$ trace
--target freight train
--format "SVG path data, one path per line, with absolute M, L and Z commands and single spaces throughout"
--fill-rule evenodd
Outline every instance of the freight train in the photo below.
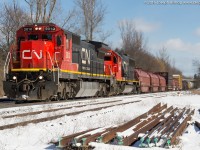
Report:
M 165 91 L 168 89 L 168 80 L 167 73 L 151 73 L 135 68 L 135 61 L 127 55 L 120 55 L 114 51 L 107 45 L 101 42 L 81 40 L 81 37 L 69 31 L 67 31 L 52 23 L 44 23 L 38 24 L 25 25 L 18 30 L 16 34 L 16 46 L 12 46 L 9 53 L 8 53 L 4 67 L 4 75 L 5 79 L 3 82 L 3 87 L 6 97 L 18 100 L 57 100 L 80 97 L 105 96 L 132 93 L 141 93 Z M 176 86 L 176 90 L 181 88 L 180 84 Z

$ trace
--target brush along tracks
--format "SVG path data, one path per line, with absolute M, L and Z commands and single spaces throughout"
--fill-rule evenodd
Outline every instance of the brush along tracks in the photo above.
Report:
M 167 105 L 162 105 L 159 103 L 147 112 L 122 125 L 118 126 L 114 126 L 102 128 L 91 129 L 60 138 L 59 141 L 54 143 L 57 147 L 65 149 L 92 149 L 91 142 L 106 143 L 118 145 L 123 145 L 128 146 L 133 145 L 136 141 L 140 143 L 139 146 L 142 147 L 158 146 L 163 147 L 171 145 L 177 144 L 178 140 L 178 136 L 180 136 L 183 132 L 187 126 L 187 122 L 191 119 L 191 115 L 194 115 L 194 110 L 186 109 L 187 108 L 181 109 L 171 107 L 167 107 Z
M 8 129 L 13 128 L 20 126 L 25 126 L 29 124 L 30 123 L 39 123 L 47 121 L 50 121 L 55 119 L 60 118 L 64 116 L 71 116 L 80 114 L 86 112 L 92 111 L 96 111 L 107 108 L 117 106 L 129 104 L 134 103 L 140 102 L 140 99 L 139 101 L 135 101 L 123 102 L 120 100 L 117 100 L 113 101 L 89 104 L 90 105 L 94 105 L 94 107 L 89 109 L 79 110 L 75 111 L 71 111 L 67 113 L 62 113 L 62 114 L 50 116 L 42 118 L 34 119 L 21 122 L 20 121 L 16 123 L 8 124 L 1 126 L 0 125 L 0 130 Z M 3 117 L 3 119 L 9 119 L 14 117 L 21 118 L 26 117 L 32 115 L 36 115 L 42 113 L 58 111 L 62 110 L 69 109 L 76 107 L 81 108 L 89 105 L 77 105 L 79 106 L 68 107 L 57 109 L 53 109 L 41 111 L 26 113 L 14 115 L 6 116 Z M 106 104 L 106 106 L 97 106 L 101 104 Z

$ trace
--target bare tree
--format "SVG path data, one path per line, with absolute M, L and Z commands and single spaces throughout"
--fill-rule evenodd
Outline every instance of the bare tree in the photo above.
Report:
M 15 34 L 18 29 L 25 24 L 26 24 L 29 22 L 29 18 L 28 16 L 22 8 L 20 7 L 19 6 L 15 0 L 13 0 L 13 3 L 11 4 L 7 4 L 5 3 L 0 11 L 0 32 L 1 36 L 0 43 L 0 48 L 1 50 L 6 52 L 9 48 L 10 44 L 14 42 L 15 40 Z
M 175 67 L 175 60 L 170 58 L 170 56 L 167 51 L 167 48 L 163 46 L 159 51 L 157 55 L 157 59 L 160 66 L 160 71 L 167 72 L 171 75 L 174 74 L 182 74 L 182 73 L 179 69 Z
M 30 14 L 32 23 L 39 23 L 39 22 L 43 23 L 50 22 L 52 18 L 52 15 L 56 5 L 57 0 L 25 0 L 25 1 L 28 5 L 30 10 Z
M 99 39 L 102 43 L 103 42 L 111 43 L 107 41 L 108 37 L 110 37 L 111 36 L 113 32 L 112 31 L 108 31 L 104 32 L 103 31 L 99 33 Z M 110 43 L 109 46 L 111 46 Z
M 158 52 L 157 56 L 158 62 L 160 66 L 160 71 L 169 71 L 170 67 L 171 67 L 170 64 L 171 63 L 169 54 L 167 53 L 167 49 L 163 46 Z
M 195 68 L 196 76 L 195 74 L 196 78 L 200 78 L 200 61 L 197 59 L 193 59 L 193 63 L 192 61 L 194 68 L 195 66 Z
M 102 32 L 100 28 L 100 27 L 102 24 L 105 17 L 106 9 L 106 8 L 101 1 L 102 0 L 75 0 L 75 3 L 78 8 L 78 12 L 80 13 L 79 18 L 80 16 L 79 20 L 80 28 L 79 26 L 80 32 L 81 34 L 85 36 L 86 40 L 93 40 L 94 38 L 94 34 L 97 33 Z
M 19 6 L 15 0 L 13 0 L 12 3 L 1 3 L 0 16 L 0 80 L 2 81 L 3 79 L 3 74 L 2 76 L 3 70 L 4 60 L 5 60 L 7 52 L 9 51 L 9 48 L 12 43 L 15 43 L 15 36 L 16 32 L 18 29 L 29 21 L 29 17 L 24 10 L 20 7 Z M 0 94 L 2 97 L 3 93 L 2 83 L 1 81 L 0 83 Z
M 158 68 L 158 64 L 156 58 L 148 52 L 146 46 L 144 38 L 142 32 L 138 31 L 136 27 L 134 22 L 130 20 L 122 20 L 124 21 L 120 21 L 118 25 L 120 30 L 122 42 L 122 49 L 125 51 L 123 52 L 127 54 L 131 57 L 134 58 L 136 63 L 136 67 L 142 68 L 145 70 L 150 71 L 154 71 Z
M 33 23 L 43 23 L 56 22 L 57 25 L 68 30 L 75 30 L 76 28 L 76 23 L 77 19 L 76 18 L 77 14 L 75 10 L 75 9 L 70 10 L 64 14 L 63 12 L 64 12 L 62 8 L 63 8 L 60 4 L 58 0 L 24 0 L 28 6 L 30 11 L 30 16 L 32 24 Z
M 127 53 L 133 56 L 136 56 L 136 53 L 139 51 L 144 51 L 145 44 L 144 43 L 143 34 L 136 29 L 135 24 L 133 21 L 129 20 L 122 20 L 124 21 L 120 21 L 118 24 L 121 35 L 122 43 L 122 47 L 126 52 Z
M 172 66 L 169 54 L 167 53 L 167 49 L 164 47 L 160 50 L 157 57 L 156 57 L 149 52 L 147 46 L 146 48 L 146 43 L 143 36 L 143 35 L 144 34 L 137 30 L 137 28 L 135 25 L 134 21 L 130 20 L 124 20 L 119 22 L 119 27 L 121 35 L 122 43 L 122 48 L 126 54 L 130 55 L 131 57 L 135 59 L 136 63 L 136 67 L 138 67 L 148 71 L 156 72 L 161 71 L 167 71 L 170 73 L 176 73 L 174 72 L 180 73 L 180 71 L 173 66 Z

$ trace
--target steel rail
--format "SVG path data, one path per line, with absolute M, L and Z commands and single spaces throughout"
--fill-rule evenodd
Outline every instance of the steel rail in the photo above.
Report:
M 121 132 L 128 129 L 129 128 L 135 125 L 139 122 L 140 122 L 140 120 L 146 117 L 150 114 L 154 114 L 153 113 L 158 111 L 161 107 L 161 103 L 158 104 L 152 108 L 147 112 L 143 114 L 128 122 L 120 126 L 115 129 L 111 130 L 110 132 L 103 135 L 102 136 L 102 141 L 103 143 L 107 143 L 111 140 L 115 138 L 117 132 Z
M 184 114 L 188 115 L 186 114 L 188 114 L 190 110 L 185 108 L 183 108 L 183 109 L 179 114 L 175 120 L 174 118 L 174 121 L 170 124 L 169 129 L 168 129 L 163 137 L 165 136 L 164 141 L 162 145 L 162 147 L 169 146 L 171 142 L 170 139 L 171 138 L 170 135 L 172 135 L 174 131 L 180 124 L 180 122 L 179 122 L 183 117 Z
M 61 110 L 66 109 L 70 109 L 76 107 L 77 107 L 77 108 L 86 106 L 90 105 L 105 104 L 116 102 L 123 101 L 121 100 L 114 100 L 116 101 L 102 102 L 98 103 L 86 104 L 74 106 L 65 107 L 61 108 L 51 109 L 39 111 L 26 113 L 18 114 L 14 115 L 4 116 L 1 118 L 7 118 L 18 117 L 22 117 L 31 115 L 35 115 L 46 112 L 52 112 Z
M 183 121 L 174 132 L 172 135 L 171 140 L 171 144 L 178 144 L 177 141 L 177 137 L 181 135 L 182 135 L 183 132 L 186 128 L 188 123 L 187 122 L 191 120 L 192 117 L 191 117 L 194 113 L 195 110 L 193 110 L 187 115 L 189 116 L 185 117 L 185 119 Z
M 65 140 L 65 137 L 61 138 L 62 142 L 61 140 L 59 144 L 61 147 L 70 148 L 77 148 L 77 149 L 81 148 L 87 149 L 91 148 L 89 145 L 90 142 L 95 142 L 93 141 L 107 143 L 115 139 L 118 143 L 119 144 L 128 146 L 138 140 L 138 135 L 141 133 L 146 133 L 143 137 L 145 142 L 149 145 L 153 139 L 153 138 L 157 138 L 165 136 L 163 143 L 162 141 L 162 146 L 165 146 L 168 141 L 170 140 L 172 144 L 176 144 L 177 140 L 177 137 L 181 135 L 187 126 L 187 122 L 191 119 L 191 115 L 195 114 L 194 113 L 194 110 L 190 112 L 190 109 L 185 109 L 187 108 L 182 109 L 177 115 L 178 108 L 173 108 L 171 105 L 168 109 L 166 105 L 161 106 L 161 104 L 159 103 L 147 112 L 124 124 L 117 127 L 115 127 L 101 128 L 104 130 L 95 131 L 94 129 L 91 134 L 91 131 L 79 133 L 70 136 L 69 134 Z M 117 131 L 118 132 L 126 132 L 126 130 L 133 130 L 134 132 L 126 137 L 120 137 L 116 136 Z M 154 136 L 155 133 L 161 135 L 158 137 Z M 170 114 L 166 116 L 167 117 L 164 116 L 168 113 Z M 81 143 L 77 145 L 76 144 L 76 143 Z M 145 119 L 147 120 L 142 120 Z
M 93 128 L 95 129 L 91 129 L 76 133 L 66 136 L 59 138 L 59 141 L 57 142 L 51 142 L 54 144 L 58 147 L 61 148 L 63 148 L 69 145 L 73 142 L 72 139 L 74 139 L 76 136 L 87 133 L 88 132 L 98 129 L 99 128 Z
M 173 120 L 175 116 L 175 112 L 179 109 L 177 108 L 176 108 L 171 112 L 171 116 L 170 114 L 167 118 L 166 117 L 162 123 L 162 125 L 157 131 L 157 135 L 160 135 L 158 136 L 154 136 L 150 139 L 155 141 L 154 142 L 156 145 L 157 143 L 160 139 L 162 135 L 161 132 L 162 130 L 163 132 L 163 128 L 164 129 L 169 126 L 169 125 Z M 165 132 L 164 133 L 165 135 Z
M 156 140 L 156 136 L 154 136 L 155 131 L 158 135 L 159 133 L 159 131 L 163 129 L 166 125 L 166 122 L 171 120 L 172 116 L 174 116 L 174 112 L 178 110 L 178 108 L 173 109 L 170 113 L 169 111 L 170 115 L 167 117 L 155 127 L 152 129 L 146 134 L 142 137 L 140 141 L 141 143 L 140 145 L 142 146 L 140 147 L 147 146 L 143 144 L 143 142 L 147 142 L 148 145 L 148 147 L 151 142 L 152 141 L 154 140 L 155 145 L 156 144 L 158 140 L 158 137 Z
M 195 120 L 195 124 L 200 130 L 200 122 L 196 121 Z
M 152 114 L 158 111 L 161 107 L 161 103 L 159 103 L 147 112 L 128 122 L 118 127 L 113 127 L 105 130 L 101 132 L 97 132 L 96 134 L 92 135 L 87 132 L 94 131 L 92 128 L 92 130 L 88 130 L 83 132 L 81 132 L 64 137 L 62 137 L 59 141 L 59 142 L 53 144 L 57 145 L 62 148 L 63 147 L 67 147 L 71 145 L 73 141 L 75 143 L 78 142 L 83 142 L 81 143 L 85 146 L 90 142 L 96 140 L 98 140 L 99 143 L 101 139 L 101 142 L 107 143 L 104 141 L 106 140 L 107 142 L 111 140 L 115 137 L 117 131 L 122 131 L 128 128 L 129 128 L 135 124 L 140 121 L 140 119 L 147 117 L 150 114 Z
M 52 120 L 63 117 L 64 116 L 71 116 L 79 114 L 85 112 L 91 111 L 95 111 L 107 108 L 116 106 L 129 104 L 139 102 L 141 101 L 134 101 L 132 102 L 128 102 L 117 104 L 115 104 L 107 106 L 94 108 L 86 110 L 79 111 L 63 114 L 54 116 L 46 117 L 47 118 L 42 118 L 31 120 L 26 121 L 22 122 L 15 123 L 2 126 L 0 126 L 0 130 L 8 129 L 17 127 L 18 126 L 25 126 L 30 123 L 38 123 Z
M 183 112 L 184 113 L 185 109 L 185 107 L 182 111 L 182 112 L 181 112 L 177 115 L 175 115 L 172 122 L 167 122 L 170 124 L 167 124 L 166 128 L 165 128 L 161 131 L 161 135 L 163 135 L 165 132 L 167 134 L 168 133 L 173 129 L 174 125 L 174 123 L 175 125 L 177 121 L 178 123 L 178 121 L 182 116 Z
M 149 120 L 150 121 L 152 122 L 148 122 L 144 121 L 149 124 L 144 124 L 145 126 L 139 128 L 139 127 L 137 128 L 136 126 L 136 131 L 134 133 L 127 137 L 123 139 L 123 145 L 128 146 L 135 142 L 138 138 L 139 133 L 146 133 L 144 132 L 148 131 L 157 125 L 161 122 L 161 119 L 163 119 L 165 114 L 166 113 L 167 113 L 173 109 L 172 107 L 169 108 L 165 110 L 165 111 Z

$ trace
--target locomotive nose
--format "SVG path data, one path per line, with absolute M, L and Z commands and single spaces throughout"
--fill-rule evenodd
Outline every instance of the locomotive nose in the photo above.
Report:
M 40 70 L 46 70 L 46 60 L 45 62 L 46 57 L 45 53 L 46 51 L 46 47 L 45 49 L 46 42 L 44 41 L 25 41 L 21 42 L 20 50 L 21 52 L 21 64 L 20 62 L 21 68 L 28 69 L 33 70 L 31 71 Z

